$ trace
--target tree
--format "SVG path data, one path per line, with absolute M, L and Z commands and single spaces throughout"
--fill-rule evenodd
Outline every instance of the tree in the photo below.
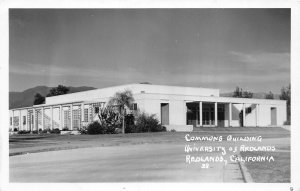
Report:
M 244 90 L 238 87 L 236 87 L 236 89 L 233 93 L 233 97 L 244 98 L 251 98 L 253 97 L 253 93 L 249 91 L 242 91 Z
M 126 109 L 129 109 L 134 101 L 133 95 L 131 90 L 123 90 L 125 91 L 115 93 L 115 95 L 109 99 L 108 104 L 109 106 L 117 108 L 121 116 L 122 120 L 122 132 L 124 135 L 125 131 L 125 123 Z
M 287 117 L 289 122 L 290 122 L 291 110 L 291 87 L 290 83 L 287 87 L 283 87 L 281 90 L 281 92 L 280 99 L 282 100 L 286 100 L 287 102 Z
M 41 94 L 37 93 L 36 93 L 34 97 L 34 103 L 32 104 L 36 105 L 43 104 L 45 103 L 45 96 L 44 98 Z
M 51 89 L 50 90 L 49 94 L 47 94 L 47 97 L 55 96 L 60 95 L 67 94 L 69 92 L 69 88 L 65 86 L 61 85 L 57 85 L 59 86 Z
M 269 93 L 265 95 L 265 99 L 274 99 L 274 94 L 270 91 Z

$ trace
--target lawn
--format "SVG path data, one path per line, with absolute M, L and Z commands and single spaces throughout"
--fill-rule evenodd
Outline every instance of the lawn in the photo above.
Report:
M 124 148 L 131 149 L 130 145 L 138 145 L 145 146 L 148 144 L 152 147 L 158 148 L 162 145 L 172 145 L 179 149 L 187 143 L 184 138 L 187 133 L 183 132 L 160 132 L 158 133 L 136 133 L 130 134 L 84 135 L 60 135 L 52 134 L 30 135 L 13 135 L 9 137 L 9 154 L 10 156 L 23 154 L 59 150 L 66 150 L 79 148 L 98 147 L 105 147 L 109 153 L 111 149 L 116 149 L 119 145 L 126 146 Z M 197 132 L 188 133 L 192 136 L 221 136 L 225 137 L 231 135 L 235 137 L 256 136 L 260 136 L 270 141 L 267 143 L 274 143 L 281 147 L 276 147 L 277 151 L 272 153 L 275 159 L 275 162 L 269 163 L 245 163 L 248 169 L 255 182 L 290 182 L 290 149 L 289 140 L 284 143 L 275 138 L 290 138 L 290 131 L 280 128 L 259 128 L 255 127 L 227 128 L 218 127 L 220 128 L 197 128 Z M 238 143 L 220 142 L 198 142 L 199 144 L 206 145 L 216 145 L 220 144 L 224 146 L 235 145 Z M 242 152 L 242 156 L 252 156 L 266 153 L 252 152 Z M 163 150 L 156 152 L 164 152 Z M 178 155 L 183 153 L 178 152 Z
M 291 161 L 290 148 L 288 147 L 281 147 L 279 152 L 265 153 L 267 152 L 241 152 L 241 156 L 245 157 L 246 156 L 270 155 L 272 155 L 276 161 L 272 162 L 246 162 L 245 164 L 252 177 L 254 182 L 265 183 L 290 183 L 291 171 L 291 165 L 290 167 Z
M 126 145 L 145 144 L 160 144 L 164 143 L 181 144 L 185 142 L 184 136 L 188 133 L 182 132 L 161 132 L 157 133 L 147 133 L 117 134 L 95 135 L 58 135 L 54 134 L 34 135 L 14 135 L 9 137 L 9 150 L 10 156 L 14 155 L 55 150 L 60 150 L 80 148 Z M 238 136 L 261 136 L 264 138 L 275 138 L 290 137 L 290 131 L 280 128 L 245 127 L 237 128 L 231 128 L 218 127 L 214 128 L 199 128 L 197 132 L 190 133 L 191 135 L 198 136 L 225 136 L 229 135 Z

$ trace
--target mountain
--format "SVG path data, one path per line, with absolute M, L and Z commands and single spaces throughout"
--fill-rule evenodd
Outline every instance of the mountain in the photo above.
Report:
M 42 96 L 46 96 L 49 92 L 52 87 L 42 86 L 38 86 L 36 87 L 27 89 L 22 92 L 9 92 L 9 108 L 16 108 L 32 106 L 33 104 L 35 94 L 38 93 L 42 95 Z M 97 88 L 84 86 L 78 87 L 73 87 L 69 86 L 69 92 L 67 93 L 72 93 L 90 90 L 96 89 Z
M 265 96 L 268 94 L 263 92 L 259 92 L 257 93 L 253 93 L 253 98 L 258 99 L 265 99 Z M 226 93 L 220 93 L 220 96 L 223 97 L 233 97 L 233 92 L 230 92 Z M 274 94 L 274 99 L 278 100 L 280 99 L 280 95 L 278 94 Z

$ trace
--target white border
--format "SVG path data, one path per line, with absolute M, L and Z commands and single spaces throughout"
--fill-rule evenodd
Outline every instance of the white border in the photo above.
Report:
M 77 0 L 47 0 L 43 1 L 39 0 L 12 0 L 8 1 L 2 0 L 0 3 L 0 55 L 0 72 L 1 86 L 0 90 L 1 96 L 0 103 L 1 145 L 1 176 L 0 189 L 7 190 L 29 190 L 33 191 L 42 189 L 43 191 L 50 190 L 100 190 L 98 189 L 112 190 L 185 190 L 189 189 L 220 190 L 224 191 L 229 190 L 270 190 L 274 191 L 279 190 L 289 190 L 292 186 L 295 191 L 300 189 L 300 116 L 299 112 L 300 100 L 300 61 L 300 45 L 299 47 L 300 40 L 299 36 L 300 32 L 300 1 L 284 0 L 219 0 L 212 1 L 182 0 L 147 0 L 143 1 L 131 0 L 104 0 L 100 1 L 92 0 L 81 1 Z M 292 183 L 260 184 L 256 183 L 252 184 L 224 183 L 190 183 L 171 183 L 114 183 L 110 184 L 96 183 L 92 183 L 82 184 L 84 183 L 70 184 L 65 183 L 59 184 L 34 184 L 8 183 L 9 166 L 8 155 L 8 135 L 6 126 L 9 124 L 8 117 L 8 94 L 9 90 L 8 85 L 8 30 L 8 8 L 291 8 L 292 35 L 291 46 L 291 71 L 292 93 L 292 125 L 291 130 L 292 150 L 291 179 Z

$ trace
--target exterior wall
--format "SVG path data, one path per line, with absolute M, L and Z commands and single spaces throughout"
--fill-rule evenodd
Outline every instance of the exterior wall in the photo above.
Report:
M 198 88 L 188 87 L 166 86 L 157 85 L 139 84 L 128 84 L 130 85 L 119 86 L 106 88 L 87 91 L 57 96 L 50 97 L 46 97 L 46 104 L 53 104 L 73 102 L 97 100 L 99 97 L 104 98 L 108 98 L 112 96 L 118 91 L 122 91 L 126 89 L 130 89 L 133 94 L 147 93 L 171 95 L 183 95 L 206 96 L 214 96 L 219 97 L 219 89 Z
M 245 119 L 245 126 L 256 126 L 256 112 L 257 110 L 259 115 L 258 120 L 258 126 L 271 126 L 271 108 L 274 107 L 277 111 L 277 125 L 282 125 L 286 119 L 286 102 L 281 100 L 250 99 L 238 98 L 218 97 L 219 93 L 219 90 L 210 89 L 169 86 L 162 86 L 138 84 L 132 84 L 130 85 L 122 86 L 82 92 L 46 98 L 46 104 L 30 107 L 10 110 L 10 117 L 14 117 L 9 127 L 12 129 L 15 127 L 21 130 L 30 130 L 30 128 L 28 117 L 28 109 L 35 110 L 36 112 L 44 108 L 44 128 L 42 125 L 42 112 L 39 113 L 39 123 L 37 123 L 37 114 L 34 115 L 35 126 L 31 129 L 36 130 L 38 125 L 39 129 L 51 128 L 51 123 L 49 120 L 53 115 L 53 128 L 60 128 L 67 127 L 71 129 L 73 123 L 69 105 L 73 104 L 73 110 L 81 110 L 80 123 L 82 126 L 86 126 L 90 122 L 97 119 L 94 113 L 94 106 L 98 106 L 101 102 L 105 102 L 117 91 L 131 88 L 134 94 L 135 102 L 141 112 L 145 112 L 149 114 L 155 114 L 161 122 L 161 103 L 169 103 L 169 126 L 180 129 L 191 129 L 186 124 L 186 102 L 200 102 L 204 103 L 208 102 L 212 103 L 225 104 L 225 118 L 224 125 L 229 126 L 229 103 L 232 103 L 232 117 L 231 126 L 235 127 L 240 125 L 239 115 L 244 103 L 246 108 L 251 106 L 251 112 L 246 114 Z M 84 122 L 84 111 L 81 107 L 88 110 L 88 122 Z M 14 119 L 19 119 L 19 124 L 14 126 Z M 23 116 L 26 116 L 26 124 L 23 124 Z M 51 116 L 51 106 L 53 109 L 53 113 Z M 256 107 L 257 103 L 259 106 L 258 111 Z M 63 109 L 61 114 L 60 107 Z M 76 103 L 70 103 L 76 100 Z M 64 113 L 64 111 L 69 111 L 68 113 Z M 63 106 L 58 104 L 66 104 Z

